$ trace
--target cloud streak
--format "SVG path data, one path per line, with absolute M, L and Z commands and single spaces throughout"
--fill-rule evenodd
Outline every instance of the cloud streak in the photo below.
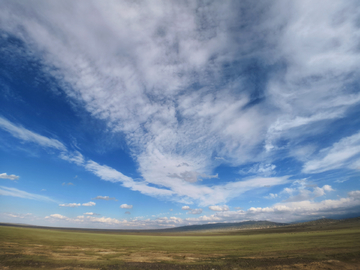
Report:
M 108 201 L 111 200 L 118 201 L 116 198 L 107 196 L 98 196 L 92 199 L 93 200 L 104 200 Z
M 21 126 L 12 123 L 6 119 L 2 117 L 0 117 L 0 128 L 1 128 L 9 133 L 15 137 L 19 139 L 27 142 L 31 142 L 35 143 L 44 147 L 54 148 L 58 150 L 66 150 L 66 148 L 62 143 L 55 139 L 51 139 L 31 131 Z
M 325 148 L 319 151 L 318 157 L 311 160 L 305 163 L 303 168 L 303 172 L 308 173 L 318 173 L 330 170 L 347 167 L 355 168 L 354 164 L 360 160 L 360 132 L 350 136 L 346 137 L 335 143 L 331 147 Z
M 19 197 L 20 198 L 35 200 L 40 201 L 52 202 L 56 202 L 56 201 L 46 196 L 30 193 L 14 188 L 2 186 L 0 186 L 0 195 L 5 196 Z
M 59 206 L 64 207 L 73 207 L 71 208 L 77 207 L 82 205 L 79 203 L 67 203 L 65 204 L 59 204 Z

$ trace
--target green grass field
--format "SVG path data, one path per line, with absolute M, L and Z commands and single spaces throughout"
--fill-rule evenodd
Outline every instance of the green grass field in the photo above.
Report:
M 168 269 L 245 269 L 249 268 L 268 269 L 304 269 L 337 269 L 341 266 L 345 269 L 360 269 L 360 227 L 294 232 L 288 232 L 279 230 L 257 231 L 247 231 L 216 234 L 197 234 L 189 235 L 183 234 L 165 235 L 104 233 L 84 231 L 73 231 L 45 229 L 0 226 L 0 269 Z

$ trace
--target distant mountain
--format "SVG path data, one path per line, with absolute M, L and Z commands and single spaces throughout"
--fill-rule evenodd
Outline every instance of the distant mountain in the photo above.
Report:
M 159 229 L 138 230 L 134 229 L 130 230 L 124 229 L 100 229 L 72 228 L 56 227 L 38 226 L 22 224 L 0 223 L 0 226 L 6 226 L 23 227 L 45 229 L 67 230 L 78 231 L 111 232 L 116 233 L 143 233 L 148 234 L 157 233 L 164 233 L 199 232 L 197 233 L 206 232 L 219 232 L 250 233 L 246 230 L 254 230 L 252 233 L 265 233 L 296 232 L 312 230 L 324 230 L 328 229 L 351 228 L 355 226 L 360 226 L 360 217 L 354 217 L 356 218 L 336 219 L 329 219 L 325 218 L 311 221 L 301 222 L 289 224 L 287 223 L 280 223 L 268 221 L 248 221 L 233 223 L 219 223 L 198 225 L 194 225 L 171 228 Z
M 289 225 L 290 226 L 300 226 L 298 225 L 305 226 L 310 226 L 325 225 L 342 221 L 344 220 L 339 220 L 323 218 L 321 219 L 319 219 L 311 221 L 294 223 Z
M 216 223 L 212 224 L 194 225 L 185 226 L 173 228 L 164 229 L 156 230 L 154 231 L 165 232 L 177 232 L 196 231 L 223 230 L 227 230 L 258 229 L 271 228 L 288 225 L 290 224 L 265 221 L 243 221 L 245 222 L 231 223 Z
M 311 229 L 326 229 L 337 228 L 351 226 L 355 224 L 360 224 L 360 216 L 355 218 L 341 219 L 330 219 L 324 218 L 316 220 L 311 221 L 288 224 L 289 223 L 280 223 L 268 221 L 247 221 L 235 223 L 219 223 L 211 224 L 195 225 L 185 226 L 173 228 L 152 230 L 158 232 L 184 232 L 217 231 L 236 231 L 241 230 L 262 229 L 274 229 L 273 232 L 282 231 L 293 231 Z M 269 230 L 265 231 L 270 232 Z

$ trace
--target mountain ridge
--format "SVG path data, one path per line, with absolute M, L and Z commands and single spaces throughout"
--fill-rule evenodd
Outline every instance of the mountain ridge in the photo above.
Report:
M 176 233 L 185 232 L 183 233 L 192 232 L 210 232 L 233 231 L 251 230 L 270 229 L 287 229 L 292 230 L 308 228 L 309 229 L 319 227 L 319 228 L 338 225 L 345 226 L 352 223 L 360 223 L 360 217 L 353 217 L 355 218 L 335 219 L 322 218 L 316 220 L 293 223 L 282 223 L 263 220 L 258 221 L 254 220 L 230 223 L 218 223 L 194 225 L 190 225 L 170 228 L 152 229 L 106 229 L 84 228 L 58 227 L 40 226 L 24 224 L 4 223 L 0 223 L 0 226 L 8 226 L 21 227 L 34 228 L 49 229 L 64 230 L 87 231 L 108 232 L 131 233 Z

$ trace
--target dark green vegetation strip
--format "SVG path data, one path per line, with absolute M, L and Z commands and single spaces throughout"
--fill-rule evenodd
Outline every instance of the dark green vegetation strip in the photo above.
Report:
M 211 235 L 188 236 L 184 235 L 173 236 L 159 235 L 132 235 L 84 232 L 76 232 L 1 226 L 0 231 L 0 266 L 27 269 L 41 268 L 46 269 L 54 269 L 64 267 L 68 269 L 88 269 L 92 268 L 101 269 L 218 269 L 248 268 L 300 263 L 308 263 L 316 261 L 335 260 L 355 265 L 359 263 L 360 253 L 360 227 L 333 230 L 302 232 L 283 232 L 251 234 Z

